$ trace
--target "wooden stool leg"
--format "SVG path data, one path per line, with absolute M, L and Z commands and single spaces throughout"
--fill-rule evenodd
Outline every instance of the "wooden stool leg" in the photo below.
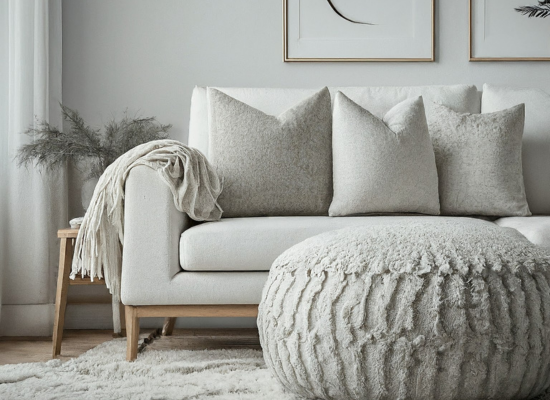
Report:
M 127 361 L 133 361 L 137 358 L 137 354 L 139 337 L 139 318 L 137 315 L 137 308 L 133 306 L 125 306 L 126 316 L 125 315 L 126 323 L 127 349 Z
M 124 337 L 126 336 L 125 319 L 125 307 L 121 302 L 120 305 L 120 318 L 122 330 L 120 337 Z
M 176 320 L 176 318 L 174 317 L 166 317 L 164 323 L 162 333 L 163 336 L 170 336 L 172 335 Z
M 119 338 L 124 337 L 126 336 L 125 319 L 125 311 L 126 313 L 125 306 L 121 303 L 119 303 L 120 320 L 121 328 L 122 328 L 120 333 L 117 333 L 113 332 L 112 337 L 115 338 Z
M 69 279 L 71 268 L 73 253 L 73 246 L 72 239 L 68 238 L 62 238 L 60 245 L 60 255 L 55 307 L 55 314 L 53 334 L 53 349 L 52 354 L 53 358 L 60 354 L 62 340 L 63 334 L 65 313 L 67 301 L 67 296 L 69 284 Z

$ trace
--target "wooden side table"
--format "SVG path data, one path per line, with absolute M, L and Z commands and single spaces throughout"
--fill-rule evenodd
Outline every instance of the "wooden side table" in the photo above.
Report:
M 94 279 L 94 281 L 87 277 L 85 279 L 78 275 L 73 281 L 69 278 L 72 265 L 74 246 L 78 233 L 78 229 L 68 228 L 58 230 L 58 237 L 60 240 L 60 254 L 56 296 L 55 309 L 55 315 L 53 331 L 53 350 L 52 354 L 53 358 L 60 354 L 63 334 L 65 314 L 67 299 L 68 289 L 70 285 L 105 285 L 104 279 Z M 123 311 L 121 312 L 121 322 L 124 327 Z M 124 311 L 124 306 L 120 308 Z M 120 335 L 113 335 L 118 337 Z

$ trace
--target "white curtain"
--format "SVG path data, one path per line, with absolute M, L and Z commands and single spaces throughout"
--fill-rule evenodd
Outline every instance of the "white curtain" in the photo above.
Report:
M 0 187 L 0 294 L 2 312 L 0 316 L 0 335 L 25 334 L 50 334 L 58 256 L 57 229 L 67 225 L 67 193 L 66 174 L 64 170 L 40 173 L 33 167 L 17 168 L 14 158 L 20 146 L 33 139 L 21 133 L 38 120 L 46 120 L 61 128 L 62 122 L 59 105 L 61 98 L 62 47 L 61 30 L 61 0 L 2 0 L 0 8 L 0 49 L 1 53 L 0 78 L 1 97 L 0 102 L 0 160 L 1 164 Z

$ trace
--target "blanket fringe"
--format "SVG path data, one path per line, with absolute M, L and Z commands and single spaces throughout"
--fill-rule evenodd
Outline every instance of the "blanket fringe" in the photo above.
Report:
M 214 221 L 220 219 L 223 211 L 217 202 L 222 189 L 222 182 L 206 158 L 200 151 L 173 140 L 159 140 L 140 145 L 121 156 L 107 168 L 97 184 L 89 207 L 85 215 L 76 240 L 71 275 L 72 280 L 78 273 L 85 277 L 104 279 L 107 287 L 112 295 L 113 321 L 115 333 L 121 333 L 120 312 L 120 299 L 122 260 L 122 246 L 124 239 L 124 190 L 126 178 L 133 167 L 140 165 L 144 165 L 156 170 L 160 178 L 171 190 L 176 208 L 193 219 L 199 221 Z

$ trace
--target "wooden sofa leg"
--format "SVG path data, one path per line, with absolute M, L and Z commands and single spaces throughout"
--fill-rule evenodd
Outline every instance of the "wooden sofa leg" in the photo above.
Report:
M 171 336 L 175 325 L 176 319 L 175 317 L 167 317 L 165 319 L 162 331 L 162 335 L 165 336 Z
M 137 307 L 131 306 L 125 306 L 126 331 L 127 341 L 127 361 L 134 361 L 137 357 L 138 346 L 139 336 L 139 318 L 137 315 Z

